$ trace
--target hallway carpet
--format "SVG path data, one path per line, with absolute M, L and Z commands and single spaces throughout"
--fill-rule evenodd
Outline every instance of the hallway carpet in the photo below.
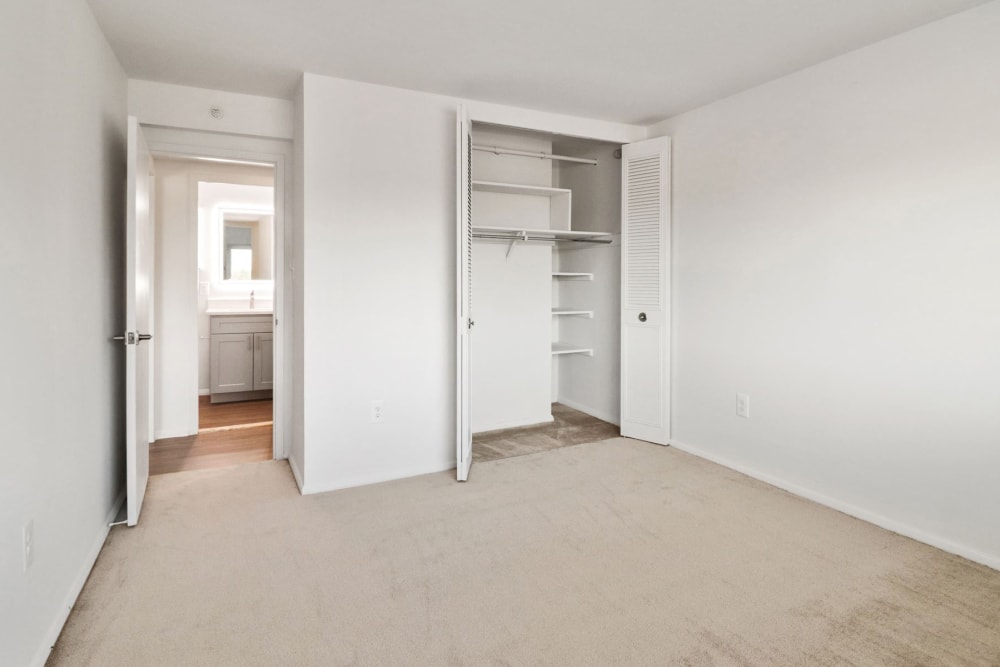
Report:
M 465 485 L 446 472 L 308 497 L 299 496 L 287 465 L 274 461 L 152 477 L 139 527 L 114 529 L 51 657 L 50 665 L 994 665 L 1000 663 L 1000 573 L 824 508 L 676 450 L 619 438 L 475 465 Z

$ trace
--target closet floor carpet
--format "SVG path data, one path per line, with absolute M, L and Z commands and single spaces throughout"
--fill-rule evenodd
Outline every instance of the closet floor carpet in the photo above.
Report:
M 558 403 L 552 403 L 553 422 L 530 426 L 479 433 L 474 435 L 472 448 L 473 462 L 482 462 L 536 453 L 553 449 L 599 441 L 617 437 L 620 433 L 619 427 Z
M 139 526 L 113 528 L 49 661 L 49 665 L 250 665 L 974 665 L 996 665 L 1000 659 L 1000 573 L 796 497 L 716 465 L 666 447 L 618 438 L 473 466 L 469 483 L 458 484 L 452 471 L 328 493 L 300 497 L 287 464 L 277 461 L 151 477 Z

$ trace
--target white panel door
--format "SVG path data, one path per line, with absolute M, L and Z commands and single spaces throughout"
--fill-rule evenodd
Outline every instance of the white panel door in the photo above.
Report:
M 456 316 L 457 322 L 456 345 L 457 358 L 456 369 L 456 448 L 458 481 L 467 481 L 470 470 L 472 457 L 472 445 L 470 385 L 470 359 L 472 319 L 472 244 L 471 227 L 472 223 L 471 160 L 471 126 L 465 107 L 459 106 L 457 117 L 456 156 L 457 173 L 456 232 L 456 282 Z
M 670 138 L 664 137 L 624 145 L 622 157 L 622 284 L 621 337 L 621 435 L 666 445 L 669 441 L 670 409 L 670 290 Z
M 122 337 L 125 349 L 126 367 L 125 413 L 126 417 L 126 475 L 127 525 L 132 526 L 137 524 L 148 480 L 149 462 L 151 376 L 150 345 L 142 343 L 153 337 L 150 330 L 152 309 L 153 239 L 151 204 L 151 176 L 152 160 L 136 118 L 130 116 L 128 120 L 127 153 L 126 276 L 125 333 Z

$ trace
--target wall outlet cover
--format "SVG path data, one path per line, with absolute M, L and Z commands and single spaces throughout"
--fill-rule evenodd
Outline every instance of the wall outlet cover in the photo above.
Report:
M 749 418 L 749 397 L 747 394 L 737 393 L 736 412 L 737 416 L 743 418 Z

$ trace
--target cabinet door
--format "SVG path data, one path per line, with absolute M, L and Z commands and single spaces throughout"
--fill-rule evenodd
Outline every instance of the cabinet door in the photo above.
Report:
M 273 333 L 258 333 L 253 335 L 254 339 L 253 384 L 253 390 L 269 390 L 273 388 Z
M 249 391 L 253 390 L 254 370 L 254 334 L 219 334 L 211 336 L 210 365 L 210 391 L 215 394 L 220 393 Z

